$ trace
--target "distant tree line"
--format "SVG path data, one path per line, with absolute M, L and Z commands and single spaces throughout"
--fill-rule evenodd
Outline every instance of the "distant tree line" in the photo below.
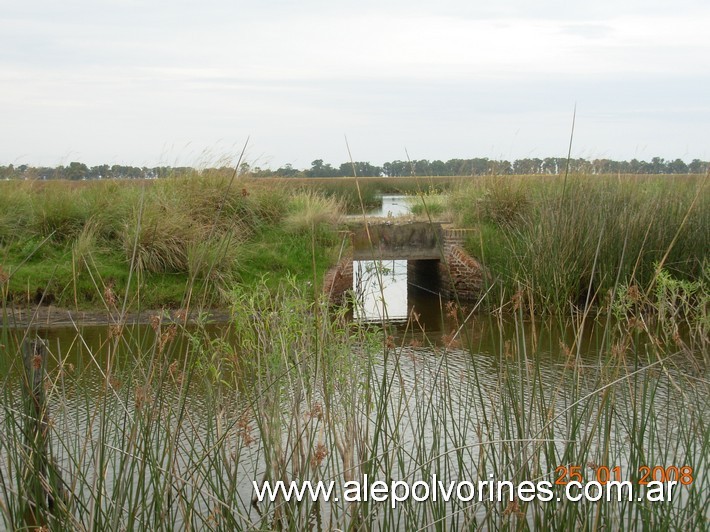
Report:
M 96 179 L 148 179 L 164 177 L 172 175 L 185 175 L 196 172 L 192 167 L 172 167 L 166 166 L 149 168 L 120 165 L 101 165 L 90 167 L 83 163 L 77 162 L 72 162 L 66 166 L 61 165 L 56 167 L 34 167 L 23 164 L 16 166 L 0 166 L 0 179 L 16 178 L 25 179 L 38 179 L 42 180 L 55 179 L 81 180 Z
M 243 163 L 239 168 L 239 173 L 260 177 L 351 177 L 355 175 L 363 177 L 450 176 L 501 175 L 524 174 L 553 175 L 566 172 L 590 174 L 699 174 L 707 172 L 710 167 L 710 162 L 694 159 L 689 164 L 680 159 L 671 160 L 655 157 L 648 161 L 633 159 L 629 161 L 616 161 L 608 159 L 571 159 L 555 157 L 543 158 L 525 158 L 512 161 L 483 158 L 439 160 L 417 160 L 407 161 L 395 160 L 379 166 L 366 162 L 345 162 L 336 167 L 319 159 L 313 161 L 309 169 L 296 169 L 290 163 L 273 170 Z M 0 179 L 62 179 L 77 180 L 100 179 L 149 179 L 192 174 L 197 170 L 190 167 L 139 167 L 119 165 L 100 165 L 90 167 L 80 162 L 71 162 L 68 166 L 48 167 L 34 167 L 26 165 L 0 166 Z M 201 170 L 228 173 L 233 172 L 232 168 L 223 167 Z
M 569 172 L 591 174 L 692 174 L 705 173 L 710 166 L 710 162 L 696 159 L 687 164 L 682 159 L 668 160 L 655 156 L 650 162 L 633 159 L 629 161 L 616 161 L 608 159 L 572 159 L 550 157 L 544 158 L 525 158 L 512 161 L 483 158 L 439 160 L 419 160 L 405 161 L 397 160 L 385 163 L 381 166 L 372 165 L 368 162 L 341 163 L 337 168 L 326 163 L 321 159 L 313 161 L 310 169 L 298 170 L 289 165 L 273 170 L 256 167 L 245 167 L 249 172 L 256 176 L 345 177 L 356 175 L 365 177 L 374 176 L 399 177 L 416 175 L 421 176 L 459 176 L 529 174 L 546 174 L 551 175 L 563 173 L 569 168 Z

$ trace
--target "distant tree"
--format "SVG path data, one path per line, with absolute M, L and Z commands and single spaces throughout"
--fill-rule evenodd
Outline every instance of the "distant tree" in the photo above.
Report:
M 680 159 L 676 159 L 673 161 L 669 161 L 666 165 L 668 173 L 675 174 L 688 174 L 688 166 L 685 162 Z
M 431 173 L 430 164 L 428 160 L 415 160 L 411 162 L 411 167 L 413 168 L 412 173 L 413 175 L 422 176 L 428 176 L 432 175 Z
M 492 175 L 508 175 L 513 173 L 513 166 L 509 161 L 505 160 L 493 160 L 490 165 Z
M 126 177 L 123 171 L 123 167 L 119 165 L 112 165 L 110 170 L 112 178 L 124 178 Z
M 523 159 L 519 159 L 514 162 L 514 170 L 516 174 L 535 174 L 540 173 L 542 165 L 542 160 L 535 158 L 525 158 Z
M 488 158 L 475 158 L 470 161 L 471 171 L 471 175 L 486 175 L 491 173 L 491 163 Z
M 76 180 L 87 179 L 89 176 L 89 170 L 86 164 L 78 162 L 70 162 L 69 166 L 63 168 L 63 170 L 60 174 L 62 178 L 72 180 Z
M 252 167 L 251 174 L 254 177 L 270 177 L 274 175 L 273 171 L 269 169 L 264 169 L 258 166 Z
M 7 180 L 5 179 L 10 179 L 16 177 L 15 175 L 15 171 L 14 166 L 11 164 L 7 166 L 0 166 L 0 179 Z
M 358 177 L 362 175 L 358 170 L 357 163 L 344 162 L 346 163 L 341 163 L 337 171 L 339 176 L 346 177 L 353 176 L 354 171 L 356 172 Z M 353 168 L 355 165 L 355 171 Z
M 549 157 L 544 159 L 541 167 L 542 173 L 547 174 L 559 174 L 559 169 L 557 165 L 557 158 Z
M 321 158 L 316 160 L 312 161 L 310 169 L 305 171 L 305 175 L 308 177 L 337 177 L 339 174 L 339 172 L 329 164 L 325 163 Z
M 471 171 L 470 166 L 466 160 L 462 159 L 448 159 L 445 164 L 446 169 L 444 174 L 450 176 L 455 176 L 470 175 Z
M 688 166 L 688 172 L 695 174 L 702 174 L 708 172 L 708 168 L 710 167 L 710 163 L 703 161 L 699 159 L 694 159 Z
M 445 176 L 449 175 L 447 164 L 440 160 L 431 161 L 429 165 L 430 175 L 435 176 Z
M 346 177 L 353 176 L 354 170 L 358 177 L 377 177 L 382 175 L 383 171 L 382 167 L 376 166 L 368 162 L 348 162 L 340 164 L 337 170 L 335 176 L 342 177 Z
M 242 162 L 239 167 L 238 174 L 241 175 L 247 175 L 251 174 L 252 170 L 250 165 L 246 162 Z
M 397 160 L 390 162 L 384 163 L 382 169 L 385 176 L 390 177 L 398 177 L 407 176 L 411 175 L 411 170 L 410 163 L 406 161 Z
M 391 161 L 379 166 L 363 161 L 342 163 L 336 168 L 320 159 L 313 161 L 310 169 L 304 171 L 287 164 L 274 171 L 268 168 L 250 167 L 247 162 L 240 165 L 240 172 L 257 177 L 281 176 L 285 177 L 300 176 L 325 177 L 352 176 L 354 172 L 361 177 L 377 176 L 398 177 L 415 175 L 458 176 L 525 174 L 563 174 L 569 168 L 570 172 L 592 174 L 684 174 L 688 173 L 702 174 L 708 171 L 710 163 L 696 158 L 687 164 L 680 158 L 667 161 L 659 157 L 652 158 L 650 162 L 633 159 L 629 161 L 616 161 L 609 159 L 570 159 L 559 157 L 549 157 L 544 159 L 534 158 L 519 159 L 514 162 L 484 158 L 437 160 Z M 199 171 L 191 167 L 175 167 L 163 166 L 150 168 L 119 165 L 98 165 L 90 168 L 79 162 L 72 162 L 68 166 L 48 167 L 34 167 L 24 164 L 16 167 L 12 165 L 0 166 L 0 179 L 16 178 L 29 179 L 53 179 L 58 178 L 75 179 L 124 178 L 161 178 L 173 176 L 191 176 Z M 234 171 L 231 167 L 202 168 L 199 172 L 219 176 L 231 176 Z
M 110 178 L 110 167 L 106 163 L 102 165 L 94 166 L 90 168 L 89 174 L 90 178 L 94 179 L 98 178 L 99 179 L 103 179 Z
M 293 168 L 292 163 L 288 163 L 282 167 L 278 168 L 274 173 L 275 176 L 290 177 L 295 177 L 303 174 L 300 170 Z
M 668 169 L 666 164 L 663 158 L 659 157 L 654 157 L 651 161 L 649 167 L 649 173 L 657 174 L 668 173 Z

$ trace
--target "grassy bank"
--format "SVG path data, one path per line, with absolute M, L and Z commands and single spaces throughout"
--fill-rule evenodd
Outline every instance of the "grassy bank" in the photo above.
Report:
M 85 301 L 108 309 L 144 308 L 163 303 L 174 289 L 177 312 L 155 314 L 148 327 L 130 327 L 118 312 L 97 346 L 78 328 L 71 342 L 47 345 L 46 410 L 37 412 L 22 390 L 22 348 L 37 330 L 0 326 L 0 428 L 0 528 L 17 529 L 45 526 L 56 530 L 417 529 L 520 530 L 545 529 L 707 529 L 710 446 L 708 366 L 710 362 L 706 247 L 707 192 L 696 179 L 667 189 L 667 181 L 516 180 L 479 179 L 451 192 L 450 203 L 461 225 L 481 229 L 469 244 L 495 275 L 490 306 L 510 309 L 509 313 L 466 314 L 452 303 L 440 309 L 449 326 L 440 342 L 428 337 L 413 315 L 406 332 L 396 336 L 386 324 L 360 326 L 326 303 L 316 289 L 319 276 L 338 251 L 337 229 L 344 202 L 337 194 L 208 176 L 146 184 L 92 183 L 73 190 L 66 184 L 12 183 L 0 198 L 17 216 L 2 208 L 3 304 L 26 289 L 19 277 L 27 267 L 51 280 L 65 274 L 58 302 L 87 290 Z M 478 481 L 549 482 L 553 500 L 529 500 L 505 487 L 501 501 L 421 498 L 397 502 L 284 500 L 255 501 L 255 491 L 269 482 L 333 481 L 336 496 L 367 475 L 371 482 Z M 564 483 L 578 473 L 585 480 L 605 480 L 608 472 L 631 484 L 632 501 L 564 501 Z M 644 466 L 656 477 L 680 481 L 668 503 L 643 499 Z M 184 315 L 211 303 L 230 308 L 230 321 L 217 330 L 200 318 L 188 326 Z M 578 312 L 573 300 L 580 278 L 593 297 L 596 313 Z M 542 311 L 556 314 L 540 327 Z
M 104 299 L 126 302 L 132 307 L 183 306 L 198 292 L 206 305 L 225 305 L 232 286 L 253 285 L 266 275 L 272 287 L 290 275 L 317 285 L 326 269 L 337 259 L 341 243 L 337 231 L 341 215 L 372 209 L 380 193 L 402 193 L 418 197 L 412 203 L 414 214 L 440 216 L 446 209 L 459 226 L 476 229 L 465 246 L 490 269 L 492 285 L 483 308 L 511 310 L 522 304 L 531 314 L 566 313 L 570 307 L 583 308 L 588 302 L 600 307 L 611 298 L 614 287 L 621 286 L 652 294 L 657 275 L 662 269 L 681 282 L 707 284 L 710 241 L 710 187 L 705 176 L 495 176 L 468 178 L 343 178 L 235 179 L 229 174 L 207 173 L 149 181 L 61 182 L 0 181 L 0 278 L 5 302 L 16 305 L 50 303 L 73 308 L 102 308 Z
M 20 305 L 40 303 L 81 308 L 102 308 L 105 302 L 126 302 L 132 307 L 184 306 L 191 293 L 200 293 L 206 304 L 225 305 L 225 293 L 237 284 L 250 284 L 267 275 L 274 283 L 291 274 L 313 280 L 313 266 L 318 277 L 334 259 L 331 255 L 338 244 L 335 229 L 344 209 L 344 201 L 304 187 L 240 180 L 225 176 L 196 175 L 148 182 L 115 181 L 83 183 L 57 182 L 0 182 L 0 262 L 4 302 Z
M 479 229 L 467 243 L 468 252 L 482 260 L 492 274 L 495 284 L 491 291 L 490 306 L 510 308 L 521 304 L 533 314 L 549 312 L 564 313 L 571 307 L 582 308 L 589 303 L 600 305 L 609 301 L 615 288 L 621 285 L 634 288 L 647 295 L 654 291 L 658 272 L 663 268 L 678 280 L 689 283 L 708 283 L 710 272 L 710 181 L 707 176 L 645 177 L 554 176 L 534 178 L 488 177 L 468 181 L 450 195 L 449 208 L 459 225 Z
M 424 192 L 444 193 L 452 190 L 468 178 L 459 177 L 399 177 L 377 178 L 373 177 L 357 178 L 269 178 L 267 182 L 286 187 L 302 187 L 307 190 L 312 190 L 343 201 L 349 214 L 360 214 L 363 205 L 367 210 L 380 206 L 380 201 L 379 197 L 383 194 L 391 194 L 414 195 Z M 261 179 L 253 181 L 258 182 L 266 181 Z

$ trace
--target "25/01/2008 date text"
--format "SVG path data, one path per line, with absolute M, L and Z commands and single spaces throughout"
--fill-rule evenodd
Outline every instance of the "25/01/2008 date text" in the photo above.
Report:
M 662 482 L 678 482 L 682 485 L 692 484 L 694 479 L 692 466 L 649 466 L 643 465 L 638 468 L 638 478 L 636 482 L 640 485 L 648 485 L 651 481 Z M 555 485 L 565 485 L 572 481 L 583 483 L 582 466 L 576 465 L 561 465 L 555 468 Z M 605 484 L 610 481 L 622 481 L 622 470 L 620 466 L 609 467 L 588 463 L 587 467 L 595 471 L 593 479 L 601 484 Z

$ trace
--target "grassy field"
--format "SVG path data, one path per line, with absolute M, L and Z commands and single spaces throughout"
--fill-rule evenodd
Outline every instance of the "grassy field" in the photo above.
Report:
M 73 182 L 63 181 L 0 181 L 0 264 L 5 302 L 16 305 L 49 304 L 82 309 L 102 309 L 102 295 L 108 291 L 132 307 L 178 307 L 184 305 L 190 291 L 200 292 L 208 305 L 226 305 L 225 291 L 236 284 L 252 284 L 265 277 L 271 286 L 290 275 L 318 284 L 325 270 L 336 260 L 340 244 L 337 231 L 341 215 L 375 207 L 380 193 L 414 193 L 424 185 L 440 191 L 450 189 L 455 181 L 449 178 L 405 179 L 250 179 L 221 174 L 193 175 L 158 180 Z
M 48 345 L 47 374 L 41 380 L 47 407 L 38 411 L 23 389 L 22 351 L 36 330 L 11 328 L 4 312 L 0 334 L 0 428 L 0 527 L 11 529 L 102 530 L 449 529 L 488 530 L 707 529 L 710 446 L 709 403 L 708 178 L 485 178 L 444 185 L 409 180 L 419 202 L 433 205 L 479 233 L 466 245 L 491 270 L 493 286 L 482 308 L 494 311 L 471 314 L 452 303 L 440 309 L 449 319 L 445 337 L 438 342 L 425 334 L 394 336 L 386 323 L 361 327 L 325 301 L 317 286 L 323 270 L 337 258 L 339 224 L 348 204 L 363 197 L 362 182 L 328 180 L 316 183 L 233 180 L 228 176 L 197 176 L 144 183 L 0 183 L 1 308 L 52 295 L 55 303 L 115 310 L 173 306 L 178 310 L 157 312 L 144 329 L 131 327 L 119 311 L 94 349 L 80 327 L 69 344 Z M 506 501 L 410 500 L 399 504 L 296 501 L 254 502 L 252 482 L 333 480 L 340 489 L 351 480 L 419 481 L 436 477 L 445 481 L 556 481 L 560 466 L 590 479 L 618 466 L 621 478 L 639 486 L 644 465 L 683 481 L 672 504 L 643 501 L 554 503 L 513 497 Z M 212 305 L 229 309 L 229 322 L 215 332 L 201 315 L 190 325 L 185 315 Z M 45 369 L 35 356 L 31 371 Z M 407 331 L 419 328 L 413 316 Z
M 547 176 L 493 176 L 470 178 L 349 178 L 249 179 L 217 174 L 195 175 L 150 181 L 51 182 L 9 181 L 0 183 L 0 264 L 5 302 L 20 306 L 40 302 L 75 308 L 101 308 L 101 295 L 108 291 L 129 305 L 182 307 L 194 291 L 201 293 L 206 305 L 226 305 L 225 294 L 235 285 L 253 284 L 266 275 L 273 286 L 289 275 L 318 285 L 325 270 L 337 259 L 341 241 L 337 232 L 342 215 L 372 209 L 381 193 L 403 193 L 417 198 L 411 208 L 416 214 L 452 217 L 459 226 L 478 229 L 466 246 L 490 270 L 494 284 L 483 307 L 504 309 L 521 303 L 533 314 L 567 311 L 569 307 L 583 308 L 586 302 L 603 303 L 614 286 L 636 287 L 648 295 L 661 268 L 682 282 L 707 283 L 710 242 L 710 195 L 707 176 Z
M 313 279 L 312 267 L 319 276 L 334 259 L 330 255 L 337 242 L 335 230 L 344 209 L 343 201 L 297 185 L 292 188 L 219 176 L 195 176 L 188 178 L 168 179 L 151 182 L 0 182 L 0 253 L 5 301 L 21 305 L 40 302 L 79 308 L 102 308 L 102 295 L 109 291 L 133 307 L 139 301 L 147 308 L 183 305 L 190 291 L 199 292 L 209 305 L 225 305 L 224 293 L 236 284 L 249 284 L 266 276 L 277 282 L 290 274 Z

